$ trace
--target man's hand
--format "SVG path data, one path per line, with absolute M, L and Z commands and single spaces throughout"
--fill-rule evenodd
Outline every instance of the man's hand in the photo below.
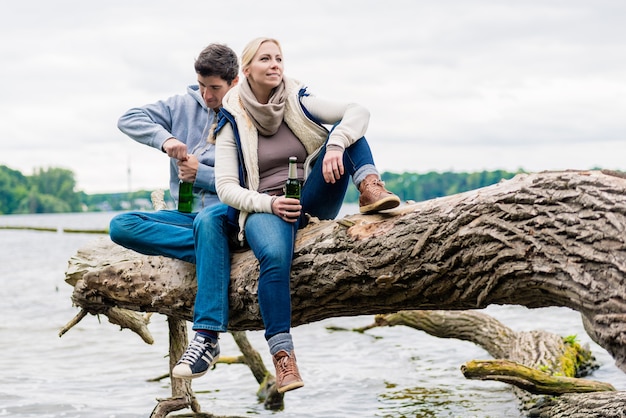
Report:
M 189 154 L 191 155 L 187 155 L 187 159 L 183 161 L 179 160 L 177 163 L 179 170 L 179 177 L 182 181 L 191 183 L 195 182 L 197 174 L 199 164 L 198 160 L 196 156 Z
M 171 137 L 164 142 L 162 146 L 164 152 L 170 157 L 176 159 L 180 161 L 186 161 L 188 157 L 187 145 L 183 143 L 177 139 L 173 137 Z

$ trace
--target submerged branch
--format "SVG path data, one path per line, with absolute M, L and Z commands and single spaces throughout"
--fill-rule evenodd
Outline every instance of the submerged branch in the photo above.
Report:
M 500 360 L 476 360 L 470 361 L 461 366 L 461 371 L 466 378 L 470 379 L 499 381 L 513 385 L 537 395 L 561 395 L 567 393 L 578 393 L 608 391 L 616 391 L 612 384 L 585 379 L 550 375 L 539 370 L 511 361 L 499 359 Z

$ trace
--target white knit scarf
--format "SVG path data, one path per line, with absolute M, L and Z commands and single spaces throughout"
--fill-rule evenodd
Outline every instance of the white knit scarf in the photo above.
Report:
M 283 120 L 286 98 L 285 80 L 283 79 L 279 85 L 273 89 L 267 104 L 261 104 L 255 97 L 247 80 L 240 84 L 240 97 L 246 111 L 260 134 L 264 136 L 270 136 L 276 133 Z

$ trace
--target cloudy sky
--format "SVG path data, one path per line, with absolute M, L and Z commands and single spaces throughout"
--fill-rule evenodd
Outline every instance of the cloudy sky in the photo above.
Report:
M 3 130 L 0 164 L 30 175 L 35 168 L 60 167 L 74 171 L 79 189 L 88 193 L 167 188 L 167 157 L 154 149 L 136 143 L 117 130 L 117 118 L 129 108 L 181 93 L 196 80 L 192 64 L 199 51 L 210 42 L 225 42 L 239 53 L 248 41 L 258 36 L 274 36 L 282 42 L 287 75 L 304 81 L 318 96 L 361 103 L 370 109 L 372 116 L 367 135 L 380 171 L 399 172 L 514 170 L 521 168 L 528 171 L 601 168 L 626 170 L 626 4 L 623 0 L 390 0 L 242 1 L 179 0 L 110 0 L 99 2 L 76 0 L 4 0 L 0 6 L 0 119 Z

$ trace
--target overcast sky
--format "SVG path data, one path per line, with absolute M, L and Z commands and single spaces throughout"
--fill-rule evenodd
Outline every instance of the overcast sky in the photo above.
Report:
M 361 103 L 372 111 L 367 136 L 380 170 L 396 172 L 515 170 L 521 168 L 528 171 L 601 168 L 626 170 L 626 1 L 620 0 L 402 0 L 232 1 L 109 0 L 98 2 L 79 0 L 19 0 L 0 3 L 0 120 L 3 131 L 0 163 L 30 176 L 35 168 L 60 167 L 74 171 L 79 189 L 89 193 L 168 188 L 167 156 L 127 137 L 116 129 L 117 118 L 129 108 L 185 92 L 186 86 L 196 82 L 193 63 L 199 51 L 212 42 L 226 43 L 239 53 L 248 41 L 258 36 L 273 36 L 282 41 L 286 75 L 304 81 L 318 96 Z

